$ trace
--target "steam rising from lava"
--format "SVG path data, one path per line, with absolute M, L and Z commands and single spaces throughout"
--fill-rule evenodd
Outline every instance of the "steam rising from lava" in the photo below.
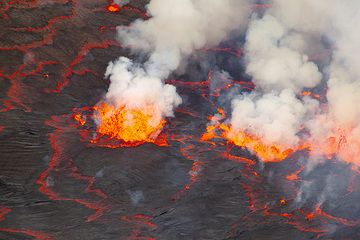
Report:
M 110 78 L 111 84 L 104 100 L 110 108 L 105 107 L 106 105 L 100 104 L 98 108 L 98 117 L 99 129 L 104 129 L 106 124 L 120 118 L 113 118 L 114 111 L 103 112 L 107 109 L 119 109 L 130 112 L 146 112 L 146 116 L 152 116 L 146 119 L 141 125 L 160 126 L 165 117 L 173 117 L 173 111 L 182 101 L 174 86 L 164 84 L 164 80 L 172 72 L 179 68 L 183 61 L 197 49 L 215 46 L 228 37 L 232 31 L 239 31 L 245 24 L 249 11 L 249 5 L 247 0 L 225 0 L 221 1 L 215 0 L 152 0 L 147 7 L 150 18 L 146 20 L 137 20 L 128 27 L 118 27 L 118 37 L 121 42 L 132 49 L 138 54 L 146 54 L 146 62 L 135 63 L 127 58 L 121 57 L 116 61 L 109 63 L 105 76 Z M 138 114 L 124 114 L 129 118 L 124 126 L 124 121 L 120 121 L 102 133 L 108 132 L 119 131 L 114 134 L 105 134 L 112 137 L 116 137 L 124 141 L 138 141 L 138 137 L 127 139 L 122 138 L 122 133 L 126 126 L 132 126 L 135 122 L 139 122 Z M 151 138 L 156 137 L 157 127 L 148 134 L 141 132 L 144 128 L 136 128 L 144 135 Z
M 325 0 L 314 1 L 310 0 L 297 1 L 273 0 L 270 8 L 262 15 L 253 16 L 248 29 L 245 46 L 246 54 L 246 71 L 252 78 L 257 87 L 253 93 L 239 96 L 233 101 L 232 117 L 229 123 L 233 132 L 243 132 L 258 139 L 267 146 L 296 149 L 307 144 L 313 155 L 329 157 L 336 155 L 341 159 L 360 167 L 360 162 L 357 158 L 360 153 L 360 108 L 358 104 L 360 97 L 360 70 L 357 57 L 360 52 L 360 36 L 352 27 L 360 22 L 360 2 L 355 0 L 347 1 L 335 0 L 330 2 Z M 321 88 L 327 89 L 326 100 L 322 101 L 300 93 L 304 91 L 314 92 Z M 325 50 L 332 50 L 331 58 L 316 62 L 311 60 L 313 56 Z M 247 146 L 255 153 L 254 147 Z M 227 134 L 230 139 L 233 134 Z
M 300 138 L 297 134 L 302 125 L 302 121 L 308 117 L 317 108 L 317 103 L 308 97 L 302 100 L 298 99 L 293 91 L 288 88 L 280 92 L 273 92 L 262 94 L 256 92 L 242 96 L 232 101 L 233 110 L 230 124 L 231 127 L 226 136 L 236 144 L 241 146 L 246 147 L 255 153 L 264 161 L 277 161 L 282 160 L 294 151 L 300 149 L 302 144 Z M 251 141 L 246 140 L 246 138 L 251 139 Z
M 163 126 L 164 117 L 173 117 L 173 111 L 182 101 L 174 86 L 164 83 L 164 79 L 185 64 L 186 60 L 195 50 L 214 46 L 226 39 L 233 33 L 238 33 L 248 26 L 245 45 L 245 55 L 246 73 L 252 77 L 256 87 L 252 93 L 242 94 L 232 101 L 232 116 L 223 128 L 224 136 L 236 144 L 248 148 L 265 161 L 275 161 L 282 160 L 295 150 L 308 148 L 314 156 L 331 157 L 337 154 L 341 159 L 359 166 L 360 162 L 355 158 L 360 152 L 360 109 L 357 104 L 360 99 L 360 72 L 356 57 L 360 51 L 358 44 L 360 37 L 351 27 L 351 22 L 360 22 L 360 14 L 356 11 L 360 6 L 359 1 L 351 0 L 345 4 L 340 0 L 333 0 L 330 5 L 326 0 L 313 1 L 307 0 L 292 2 L 281 0 L 272 0 L 269 8 L 262 13 L 255 13 L 248 24 L 251 0 L 223 0 L 152 0 L 147 7 L 149 19 L 135 21 L 128 27 L 118 27 L 118 38 L 124 45 L 129 46 L 140 60 L 134 61 L 124 57 L 110 63 L 105 75 L 110 78 L 111 83 L 104 102 L 112 108 L 130 112 L 144 112 L 147 118 L 145 125 L 156 127 L 146 135 L 154 137 L 160 132 L 157 126 Z M 327 59 L 317 59 L 313 57 L 322 51 L 332 52 L 332 56 Z M 323 99 L 314 98 L 311 93 L 325 88 L 327 92 Z M 98 118 L 99 126 L 111 117 L 111 113 L 98 114 L 108 119 Z M 135 116 L 124 114 L 128 126 Z M 110 134 L 110 136 L 121 136 L 121 134 Z
M 129 28 L 118 27 L 119 39 L 126 45 L 130 45 L 137 52 L 141 52 L 149 55 L 149 60 L 144 64 L 149 75 L 159 77 L 162 79 L 167 77 L 170 73 L 178 68 L 183 60 L 196 50 L 202 48 L 215 46 L 227 38 L 232 31 L 239 31 L 246 25 L 249 9 L 249 5 L 247 0 L 225 0 L 221 1 L 213 0 L 152 0 L 147 7 L 149 15 L 152 16 L 148 21 L 138 20 L 131 24 Z

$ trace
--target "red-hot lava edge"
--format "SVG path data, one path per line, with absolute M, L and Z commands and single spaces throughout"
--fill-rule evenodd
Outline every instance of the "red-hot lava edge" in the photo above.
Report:
M 20 229 L 8 228 L 4 228 L 0 227 L 0 231 L 3 232 L 18 234 L 22 234 L 39 240 L 50 240 L 55 239 L 49 234 L 38 231 L 35 231 L 27 229 Z M 0 207 L 0 223 L 5 220 L 7 214 L 11 212 L 11 209 L 6 207 L 2 207 L 1 209 Z
M 173 196 L 173 202 L 184 196 L 201 178 L 203 170 L 204 160 L 201 156 L 201 152 L 211 151 L 216 152 L 217 156 L 213 155 L 214 159 L 221 158 L 244 165 L 240 171 L 241 175 L 246 179 L 241 185 L 245 191 L 248 199 L 250 213 L 239 221 L 244 222 L 248 222 L 253 215 L 260 215 L 266 218 L 272 218 L 280 220 L 285 224 L 291 225 L 300 231 L 314 233 L 319 237 L 331 232 L 330 224 L 349 226 L 358 226 L 360 222 L 330 215 L 317 206 L 313 209 L 301 208 L 295 210 L 288 207 L 293 202 L 299 187 L 297 183 L 301 183 L 301 174 L 304 169 L 300 162 L 297 162 L 299 168 L 292 172 L 288 172 L 283 175 L 283 181 L 288 183 L 290 188 L 292 188 L 292 197 L 275 199 L 264 191 L 259 191 L 259 186 L 266 185 L 267 181 L 263 175 L 262 170 L 256 167 L 256 161 L 246 158 L 233 155 L 229 153 L 233 147 L 222 141 L 215 141 L 202 137 L 197 137 L 191 134 L 181 135 L 162 133 L 158 142 L 153 143 L 163 147 L 172 146 L 173 142 L 177 142 L 181 145 L 179 150 L 182 156 L 192 162 L 192 166 L 188 173 L 189 179 L 187 184 Z M 219 88 L 214 93 L 209 93 L 209 89 L 212 79 L 212 71 L 210 71 L 207 80 L 199 82 L 189 82 L 177 80 L 167 81 L 181 88 L 188 88 L 190 92 L 198 92 L 207 101 L 211 103 L 221 116 L 225 114 L 216 104 L 216 99 L 220 94 L 220 92 L 237 85 L 241 88 L 248 89 L 254 87 L 251 83 L 240 81 L 232 81 Z M 101 136 L 97 137 L 95 141 L 88 136 L 92 135 L 86 127 L 87 123 L 86 119 L 92 119 L 92 108 L 84 108 L 82 109 L 74 109 L 73 119 L 78 125 L 84 127 L 80 132 L 83 141 L 100 146 L 114 148 L 127 146 L 106 140 L 107 144 L 101 141 Z M 177 113 L 187 115 L 192 118 L 201 118 L 198 114 L 188 109 L 178 108 Z M 157 228 L 151 223 L 143 223 L 144 219 L 152 219 L 149 215 L 141 219 L 139 216 L 131 218 L 135 222 L 141 222 L 140 226 L 146 224 L 149 228 Z M 240 224 L 235 223 L 233 226 L 234 231 L 229 233 L 229 238 L 233 233 L 234 235 Z M 134 231 L 135 235 L 139 233 L 138 225 Z M 349 189 L 349 193 L 352 191 L 353 187 L 350 183 Z M 122 217 L 123 220 L 130 221 L 128 217 Z
M 26 77 L 42 74 L 44 78 L 49 78 L 48 74 L 44 72 L 44 68 L 48 65 L 61 65 L 62 69 L 62 75 L 54 88 L 45 88 L 44 91 L 49 93 L 53 92 L 58 93 L 69 84 L 70 78 L 74 75 L 83 75 L 87 73 L 95 74 L 92 70 L 84 68 L 76 69 L 77 66 L 92 49 L 105 49 L 111 46 L 120 46 L 118 42 L 112 39 L 101 39 L 101 40 L 90 42 L 85 41 L 78 51 L 74 58 L 68 63 L 63 63 L 56 60 L 44 60 L 32 58 L 22 64 L 14 71 L 10 73 L 6 73 L 4 69 L 0 69 L 0 77 L 8 79 L 11 85 L 7 91 L 8 99 L 3 101 L 3 107 L 0 111 L 2 112 L 14 109 L 15 105 L 26 111 L 32 111 L 24 102 L 23 95 L 23 90 L 24 86 L 22 82 Z M 52 3 L 57 3 L 65 5 L 70 4 L 71 8 L 70 14 L 58 16 L 48 19 L 46 25 L 35 27 L 30 26 L 26 27 L 8 27 L 9 32 L 29 33 L 33 33 L 41 35 L 41 39 L 32 42 L 16 45 L 8 45 L 0 43 L 0 51 L 17 51 L 21 52 L 25 55 L 30 54 L 40 48 L 48 46 L 52 44 L 56 36 L 61 29 L 56 28 L 67 21 L 76 21 L 78 12 L 82 14 L 87 13 L 95 14 L 109 11 L 105 6 L 92 9 L 86 8 L 82 6 L 81 1 L 73 0 L 56 0 Z M 13 9 L 33 9 L 42 5 L 42 0 L 20 1 L 14 1 L 5 2 L 0 6 L 0 10 L 3 19 L 8 19 L 7 12 Z M 147 18 L 146 13 L 139 9 L 130 5 L 126 5 L 121 8 L 122 12 L 133 13 L 143 18 Z M 106 28 L 115 29 L 115 26 L 99 26 L 97 29 L 101 34 Z
M 187 137 L 200 142 L 207 143 L 211 149 L 218 149 L 227 144 L 230 144 L 227 148 L 218 152 L 219 155 L 228 160 L 246 165 L 240 172 L 245 180 L 242 184 L 248 198 L 250 214 L 240 220 L 241 224 L 233 224 L 233 231 L 229 232 L 229 237 L 235 234 L 240 225 L 246 222 L 254 222 L 249 220 L 251 216 L 260 214 L 265 218 L 273 217 L 282 220 L 284 224 L 291 225 L 300 231 L 314 233 L 318 237 L 331 233 L 333 230 L 332 224 L 348 227 L 360 226 L 360 221 L 352 220 L 334 216 L 325 212 L 318 204 L 313 208 L 304 208 L 292 209 L 287 207 L 295 200 L 296 194 L 300 191 L 299 184 L 301 181 L 301 174 L 304 170 L 305 166 L 298 161 L 298 170 L 285 174 L 282 181 L 288 182 L 287 185 L 292 189 L 292 197 L 275 199 L 264 191 L 259 190 L 259 186 L 267 184 L 261 169 L 256 168 L 256 162 L 250 159 L 229 154 L 231 148 L 231 143 L 225 143 L 218 140 L 216 136 L 207 136 L 208 132 L 205 132 L 203 136 L 199 139 L 193 139 L 193 135 Z M 235 81 L 228 82 L 211 93 L 209 93 L 209 89 L 212 79 L 212 71 L 209 71 L 208 80 L 201 82 L 189 82 L 170 80 L 168 82 L 175 85 L 195 89 L 200 92 L 201 96 L 211 103 L 217 111 L 218 115 L 225 117 L 225 113 L 220 107 L 216 105 L 216 98 L 220 95 L 222 91 L 232 87 L 238 85 L 243 89 L 250 90 L 254 87 L 251 82 Z M 195 157 L 199 155 L 193 152 L 195 146 L 188 144 L 180 150 L 183 156 L 194 162 L 190 175 L 190 184 L 186 185 L 180 193 L 189 190 L 193 184 L 197 181 L 202 162 L 197 162 Z M 325 94 L 314 94 L 310 92 L 303 92 L 303 95 L 311 96 L 314 98 L 323 99 Z M 350 181 L 348 188 L 348 194 L 354 192 L 354 181 Z M 188 115 L 198 117 L 191 113 Z M 214 117 L 209 115 L 209 120 Z M 180 108 L 178 112 L 184 112 Z M 228 52 L 232 54 L 233 50 Z
M 272 197 L 259 190 L 259 186 L 267 183 L 253 160 L 229 154 L 231 146 L 223 141 L 214 141 L 204 140 L 191 134 L 185 135 L 172 135 L 165 132 L 160 137 L 159 145 L 163 147 L 176 142 L 182 145 L 179 150 L 183 157 L 192 162 L 188 182 L 173 197 L 174 202 L 184 196 L 201 178 L 204 166 L 204 161 L 198 151 L 212 151 L 217 152 L 218 156 L 226 160 L 235 162 L 244 166 L 241 170 L 241 175 L 246 179 L 242 184 L 248 199 L 250 213 L 233 226 L 234 232 L 240 224 L 256 214 L 266 217 L 280 218 L 285 223 L 293 226 L 301 231 L 314 233 L 320 236 L 331 231 L 324 223 L 328 222 L 348 226 L 357 226 L 359 222 L 331 215 L 325 212 L 319 207 L 312 209 L 299 209 L 289 212 L 285 211 L 293 199 L 276 199 L 273 205 L 268 203 Z M 122 146 L 107 142 L 91 142 L 91 131 L 87 124 L 86 117 L 91 117 L 91 108 L 80 108 L 67 115 L 52 116 L 44 123 L 56 130 L 48 135 L 53 154 L 48 165 L 41 173 L 36 182 L 41 193 L 50 199 L 56 201 L 70 201 L 90 209 L 93 213 L 85 218 L 85 222 L 92 222 L 102 217 L 106 212 L 111 210 L 111 205 L 107 203 L 109 196 L 95 185 L 95 177 L 83 175 L 67 153 L 68 141 L 67 136 L 74 135 L 78 132 L 81 139 L 97 146 L 118 147 Z M 21 64 L 11 71 L 0 69 L 0 76 L 10 83 L 6 93 L 7 98 L 2 101 L 1 113 L 6 113 L 10 111 L 20 109 L 31 113 L 31 102 L 26 96 L 28 90 L 24 80 L 32 76 L 38 76 L 48 79 L 50 75 L 43 69 L 52 65 L 61 66 L 62 72 L 60 80 L 56 82 L 55 87 L 48 87 L 43 90 L 48 94 L 57 94 L 70 84 L 73 75 L 82 75 L 89 73 L 101 76 L 102 73 L 96 73 L 89 69 L 77 67 L 92 49 L 105 49 L 111 46 L 120 46 L 114 40 L 105 38 L 105 33 L 104 37 L 92 42 L 84 42 L 78 49 L 74 57 L 68 62 L 64 63 L 54 59 L 43 59 L 36 56 Z M 39 48 L 50 46 L 61 29 L 61 25 L 78 19 L 78 13 L 92 14 L 103 13 L 109 10 L 109 6 L 113 6 L 109 14 L 120 14 L 124 12 L 130 12 L 142 18 L 148 18 L 147 14 L 138 8 L 128 5 L 115 7 L 113 2 L 107 3 L 102 6 L 91 9 L 81 6 L 82 1 L 72 0 L 59 0 L 54 2 L 72 7 L 69 14 L 50 18 L 44 26 L 10 27 L 7 31 L 13 32 L 38 34 L 42 39 L 17 45 L 0 45 L 0 51 L 15 51 L 20 52 L 24 55 L 36 53 Z M 238 85 L 243 89 L 250 90 L 255 87 L 252 83 L 241 81 L 230 81 L 209 94 L 209 88 L 212 78 L 211 70 L 206 81 L 198 82 L 188 82 L 177 80 L 168 80 L 167 82 L 182 88 L 186 88 L 198 93 L 216 109 L 220 109 L 215 103 L 221 92 Z M 142 237 L 142 229 L 152 230 L 158 228 L 153 222 L 153 216 L 139 214 L 128 216 L 121 216 L 118 220 L 135 225 L 129 239 L 155 239 L 151 237 Z M 55 174 L 60 173 L 71 180 L 79 183 L 85 189 L 79 189 L 79 197 L 70 196 L 65 192 L 58 192 L 48 184 L 48 180 Z M 42 1 L 30 0 L 12 0 L 0 5 L 1 18 L 5 21 L 9 19 L 9 12 L 13 9 L 33 9 L 40 5 Z M 0 228 L 1 232 L 22 234 L 37 239 L 53 239 L 50 234 L 28 229 L 6 228 Z M 301 181 L 301 173 L 304 167 L 299 164 L 299 169 L 286 175 L 284 179 L 294 186 L 296 192 L 296 182 Z M 202 51 L 213 51 L 225 53 L 238 57 L 242 55 L 241 50 L 226 48 L 216 48 L 214 49 L 202 49 Z M 188 109 L 179 108 L 177 112 L 195 118 L 201 118 L 196 113 Z M 5 220 L 7 215 L 13 210 L 5 206 L 0 208 L 0 222 Z M 102 34 L 115 29 L 115 25 L 98 26 L 97 30 Z M 256 5 L 255 8 L 266 8 L 268 5 Z M 205 147 L 201 149 L 196 149 L 199 144 Z M 353 186 L 349 186 L 349 192 L 353 191 Z M 0 128 L 0 133 L 6 126 Z M 307 95 L 312 93 L 303 93 Z

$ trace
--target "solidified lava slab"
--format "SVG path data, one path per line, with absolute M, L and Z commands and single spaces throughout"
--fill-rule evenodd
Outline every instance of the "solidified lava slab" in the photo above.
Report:
M 351 216 L 351 210 L 359 213 L 359 206 L 352 204 L 360 195 L 354 190 L 359 183 L 358 176 L 349 178 L 348 202 L 342 199 L 344 208 L 327 214 L 324 210 L 308 208 L 295 209 L 290 206 L 296 195 L 303 167 L 297 159 L 264 166 L 248 152 L 230 145 L 223 141 L 204 141 L 200 138 L 205 131 L 208 118 L 216 112 L 218 107 L 215 99 L 224 91 L 235 86 L 244 91 L 251 91 L 253 84 L 247 80 L 235 80 L 222 85 L 213 85 L 212 68 L 201 71 L 189 68 L 192 73 L 166 82 L 176 85 L 185 102 L 176 112 L 176 118 L 168 119 L 164 132 L 168 145 L 162 146 L 146 143 L 136 147 L 122 147 L 114 148 L 93 144 L 89 141 L 96 127 L 91 114 L 91 107 L 101 100 L 109 84 L 102 78 L 108 62 L 120 56 L 131 55 L 115 39 L 115 26 L 126 25 L 139 18 L 147 18 L 145 11 L 146 0 L 133 0 L 118 12 L 108 12 L 106 8 L 110 2 L 101 0 L 5 0 L 0 6 L 0 140 L 0 239 L 110 239 L 276 239 L 329 239 L 327 234 L 334 232 L 335 228 L 344 230 L 333 239 L 355 239 L 359 231 L 359 222 Z M 213 58 L 225 59 L 230 69 L 242 56 L 241 50 L 227 46 L 213 49 L 202 49 L 199 54 L 212 54 Z M 83 116 L 86 123 L 79 124 L 74 117 L 77 113 Z

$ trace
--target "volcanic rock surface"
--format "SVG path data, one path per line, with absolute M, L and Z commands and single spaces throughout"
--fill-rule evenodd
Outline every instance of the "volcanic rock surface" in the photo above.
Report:
M 282 162 L 265 164 L 261 163 L 246 150 L 235 147 L 223 140 L 205 141 L 200 138 L 205 131 L 209 116 L 214 115 L 222 101 L 218 99 L 219 93 L 233 87 L 245 91 L 254 86 L 247 80 L 228 82 L 226 86 L 212 82 L 212 64 L 189 66 L 187 73 L 167 82 L 176 85 L 184 101 L 173 119 L 168 119 L 162 134 L 167 143 L 165 147 L 147 143 L 134 147 L 119 147 L 94 143 L 90 140 L 96 133 L 96 125 L 92 117 L 92 107 L 101 100 L 110 84 L 103 77 L 108 62 L 120 56 L 129 56 L 129 52 L 116 41 L 115 26 L 127 25 L 138 18 L 147 18 L 145 7 L 147 0 L 134 0 L 116 12 L 109 12 L 106 8 L 110 3 L 102 0 L 6 0 L 0 3 L 0 84 L 0 239 L 84 239 L 88 240 L 113 239 L 286 239 L 359 239 L 359 192 L 355 190 L 359 185 L 359 177 L 351 172 L 350 167 L 334 162 L 328 162 L 302 180 L 302 175 L 305 154 L 299 153 Z M 305 204 L 295 202 L 304 181 L 316 182 L 311 192 L 320 192 L 329 176 L 335 178 L 339 172 L 348 174 L 348 180 L 334 187 L 336 195 L 329 203 L 325 202 L 321 209 L 316 207 L 316 198 L 310 194 Z M 231 42 L 223 48 L 201 50 L 198 58 L 218 60 L 233 76 L 243 78 L 239 65 L 241 54 Z

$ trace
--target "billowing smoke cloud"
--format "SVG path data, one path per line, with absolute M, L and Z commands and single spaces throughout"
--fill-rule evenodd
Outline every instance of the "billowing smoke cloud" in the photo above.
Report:
M 318 105 L 317 102 L 309 98 L 308 97 L 302 100 L 298 99 L 292 90 L 286 89 L 278 93 L 274 92 L 263 94 L 257 93 L 257 92 L 242 96 L 232 102 L 233 110 L 232 115 L 231 124 L 235 131 L 240 130 L 244 130 L 261 138 L 263 142 L 269 145 L 275 144 L 290 147 L 297 146 L 301 140 L 297 134 L 302 125 L 304 120 L 312 116 Z
M 251 22 L 247 34 L 245 47 L 246 53 L 246 72 L 253 77 L 253 81 L 257 87 L 256 91 L 251 94 L 243 96 L 233 101 L 233 110 L 231 122 L 232 127 L 236 130 L 245 130 L 252 135 L 260 138 L 265 143 L 269 145 L 276 144 L 280 144 L 290 148 L 299 145 L 299 137 L 297 134 L 303 123 L 310 118 L 317 105 L 315 101 L 309 98 L 299 99 L 296 95 L 305 88 L 311 88 L 320 83 L 321 75 L 316 65 L 308 60 L 308 56 L 300 51 L 303 47 L 305 41 L 300 34 L 295 33 L 281 23 L 278 19 L 271 15 L 265 14 L 261 19 L 254 18 Z
M 184 60 L 197 49 L 214 46 L 225 40 L 232 32 L 244 28 L 249 12 L 249 0 L 152 0 L 147 7 L 148 13 L 151 17 L 147 20 L 137 20 L 128 27 L 118 27 L 118 37 L 122 44 L 129 47 L 137 54 L 146 55 L 146 62 L 136 63 L 124 57 L 109 64 L 105 76 L 110 77 L 111 83 L 105 100 L 117 106 L 139 107 L 151 104 L 156 111 L 154 118 L 157 122 L 162 117 L 173 116 L 173 109 L 180 104 L 181 100 L 174 87 L 163 83 L 164 79 L 181 65 Z
M 298 94 L 304 87 L 311 88 L 317 85 L 321 79 L 321 75 L 316 65 L 308 60 L 308 56 L 301 52 L 302 45 L 305 41 L 300 34 L 294 33 L 274 17 L 267 14 L 262 18 L 253 20 L 250 24 L 246 39 L 247 73 L 253 76 L 253 81 L 258 87 L 267 92 L 272 91 L 281 91 L 288 88 Z
M 149 74 L 163 78 L 168 76 L 170 72 L 176 70 L 179 66 L 182 60 L 198 49 L 214 46 L 227 38 L 232 31 L 241 29 L 245 25 L 248 15 L 249 5 L 247 0 L 226 0 L 222 1 L 212 0 L 152 0 L 147 7 L 149 15 L 153 17 L 146 21 L 140 20 L 135 21 L 129 28 L 119 28 L 119 39 L 126 45 L 130 45 L 132 49 L 149 54 L 149 60 L 145 65 Z
M 110 77 L 111 83 L 109 87 L 108 92 L 106 95 L 106 99 L 110 99 L 115 106 L 125 106 L 131 109 L 141 109 L 145 111 L 149 109 L 156 111 L 148 113 L 153 117 L 151 123 L 157 125 L 164 116 L 169 117 L 173 117 L 173 108 L 177 106 L 181 103 L 181 97 L 176 93 L 176 89 L 173 85 L 163 84 L 160 78 L 149 76 L 141 66 L 136 66 L 129 58 L 121 57 L 116 61 L 109 63 L 104 77 Z
M 263 139 L 267 144 L 284 144 L 290 147 L 295 147 L 301 141 L 307 141 L 314 155 L 330 155 L 337 154 L 340 159 L 360 165 L 360 161 L 356 158 L 360 153 L 360 108 L 358 104 L 360 97 L 360 69 L 357 58 L 360 52 L 360 36 L 354 28 L 360 22 L 359 1 L 353 0 L 346 1 L 336 0 L 330 2 L 326 0 L 320 0 L 316 1 L 308 0 L 297 1 L 273 0 L 270 8 L 262 16 L 254 16 L 250 23 L 246 39 L 246 71 L 252 78 L 257 87 L 252 94 L 244 95 L 233 101 L 233 109 L 231 123 L 235 129 L 240 129 Z M 326 101 L 322 102 L 302 95 L 302 91 L 308 91 L 317 86 L 327 88 Z M 329 64 L 324 61 L 315 63 L 310 60 L 313 54 L 319 54 L 315 50 L 328 48 L 332 46 L 332 55 Z M 301 133 L 305 131 L 309 134 L 303 140 Z

